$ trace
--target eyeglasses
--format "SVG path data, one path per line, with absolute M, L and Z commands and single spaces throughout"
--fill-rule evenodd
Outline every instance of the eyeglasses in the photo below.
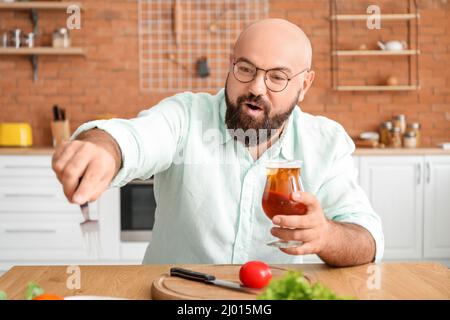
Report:
M 265 72 L 264 77 L 264 81 L 266 86 L 270 91 L 274 92 L 278 92 L 283 91 L 287 87 L 290 80 L 306 71 L 310 72 L 309 71 L 309 67 L 289 78 L 287 74 L 281 70 L 277 69 L 270 69 L 266 70 L 261 68 L 258 68 L 252 64 L 246 61 L 239 61 L 233 63 L 233 74 L 235 79 L 243 83 L 248 83 L 254 80 L 256 77 L 258 70 L 261 70 Z

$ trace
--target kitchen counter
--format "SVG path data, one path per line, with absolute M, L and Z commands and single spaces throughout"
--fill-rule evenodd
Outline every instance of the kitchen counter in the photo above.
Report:
M 431 155 L 450 155 L 450 150 L 441 148 L 410 148 L 412 149 L 406 148 L 357 148 L 353 155 L 358 156 L 402 156 L 402 155 L 406 156 L 410 155 L 411 156 L 416 155 L 420 156 Z
M 0 155 L 52 155 L 54 151 L 54 147 L 33 147 L 25 148 L 0 147 Z
M 446 149 L 438 148 L 419 148 L 411 149 L 401 148 L 397 149 L 393 148 L 357 148 L 353 155 L 358 156 L 382 156 L 405 155 L 450 155 L 450 150 Z M 0 155 L 50 155 L 54 153 L 54 148 L 50 147 L 42 147 L 20 148 L 10 148 L 0 147 Z
M 443 264 L 431 263 L 382 263 L 377 265 L 373 264 L 347 268 L 332 268 L 323 264 L 295 265 L 278 265 L 278 267 L 297 270 L 301 270 L 315 280 L 319 281 L 339 294 L 356 297 L 360 299 L 450 299 L 450 270 Z M 135 265 L 131 266 L 81 266 L 81 290 L 69 290 L 66 286 L 67 279 L 70 275 L 66 272 L 67 266 L 22 266 L 14 267 L 0 278 L 0 289 L 6 292 L 10 299 L 23 299 L 25 289 L 28 282 L 33 281 L 42 286 L 47 292 L 64 296 L 75 295 L 97 295 L 136 299 L 151 299 L 151 289 L 152 281 L 162 274 L 167 273 L 172 265 Z M 376 283 L 373 279 L 375 273 L 380 274 L 379 289 L 369 288 L 367 284 Z M 195 269 L 199 265 L 178 265 L 182 267 Z M 373 272 L 378 267 L 377 272 Z

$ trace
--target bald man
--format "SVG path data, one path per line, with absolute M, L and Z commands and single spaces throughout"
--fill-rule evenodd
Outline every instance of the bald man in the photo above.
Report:
M 333 266 L 349 266 L 379 261 L 383 256 L 384 242 L 380 218 L 373 210 L 366 196 L 356 181 L 357 174 L 351 156 L 355 149 L 354 144 L 341 125 L 324 117 L 311 115 L 302 111 L 298 105 L 304 98 L 313 82 L 315 73 L 311 70 L 312 51 L 310 41 L 301 29 L 288 21 L 277 19 L 267 19 L 252 24 L 243 31 L 237 40 L 230 58 L 229 69 L 224 88 L 215 94 L 185 92 L 162 100 L 156 106 L 141 112 L 135 119 L 117 119 L 88 122 L 77 129 L 70 141 L 57 148 L 53 157 L 53 168 L 70 202 L 80 204 L 95 200 L 109 187 L 120 187 L 134 179 L 147 179 L 154 176 L 157 206 L 152 238 L 144 258 L 144 263 L 244 263 L 250 260 L 262 260 L 269 263 L 302 263 L 304 255 L 317 255 L 326 263 Z M 306 214 L 287 215 L 280 212 L 271 220 L 265 215 L 261 204 L 266 180 L 266 163 L 285 163 L 293 160 L 301 166 L 302 191 L 294 191 L 289 195 L 292 204 L 301 203 L 306 207 Z M 274 239 L 281 240 L 274 246 L 267 246 Z

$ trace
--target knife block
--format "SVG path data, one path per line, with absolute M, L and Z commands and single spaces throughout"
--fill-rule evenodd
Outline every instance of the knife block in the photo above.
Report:
M 57 147 L 61 142 L 66 141 L 70 139 L 70 127 L 69 122 L 66 118 L 66 120 L 52 121 L 51 124 L 51 131 L 52 135 L 53 147 Z

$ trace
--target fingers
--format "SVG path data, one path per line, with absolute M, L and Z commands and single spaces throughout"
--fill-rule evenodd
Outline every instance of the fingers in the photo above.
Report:
M 272 221 L 273 223 L 274 224 L 284 228 L 307 229 L 311 228 L 315 226 L 317 220 L 315 216 L 310 214 L 311 215 L 279 215 L 274 217 Z
M 70 202 L 74 202 L 73 195 L 79 184 L 81 178 L 85 172 L 88 166 L 90 159 L 91 158 L 84 153 L 79 151 L 74 154 L 65 166 L 62 172 L 60 181 L 63 186 L 64 193 Z
M 307 210 L 306 214 L 302 215 L 278 215 L 273 217 L 272 222 L 276 225 L 283 227 L 290 228 L 311 228 L 317 223 L 319 218 L 316 213 L 322 210 L 318 201 L 316 197 L 310 193 L 304 192 L 294 192 L 291 196 L 292 200 L 303 203 L 307 206 Z
M 77 141 L 72 142 L 64 142 L 58 147 L 53 155 L 52 160 L 52 167 L 59 181 L 61 181 L 62 175 L 65 168 L 68 162 L 81 147 L 83 145 Z
M 296 247 L 288 248 L 280 248 L 280 250 L 287 254 L 292 255 L 305 255 L 312 254 L 316 253 L 316 250 L 313 244 L 309 243 L 305 243 L 301 245 Z
M 86 170 L 77 188 L 73 195 L 72 201 L 76 203 L 81 204 L 88 202 L 96 200 L 100 195 L 107 187 L 109 182 L 107 175 L 103 174 L 99 174 L 101 168 L 100 168 L 95 164 L 91 164 Z
M 315 234 L 313 230 L 292 229 L 280 228 L 276 227 L 271 229 L 271 233 L 272 235 L 285 241 L 297 241 L 308 242 L 314 240 L 314 234 Z
M 308 211 L 314 210 L 317 206 L 321 206 L 320 205 L 316 197 L 312 194 L 307 192 L 297 191 L 298 192 L 293 192 L 291 195 L 292 200 L 302 203 L 307 206 Z

